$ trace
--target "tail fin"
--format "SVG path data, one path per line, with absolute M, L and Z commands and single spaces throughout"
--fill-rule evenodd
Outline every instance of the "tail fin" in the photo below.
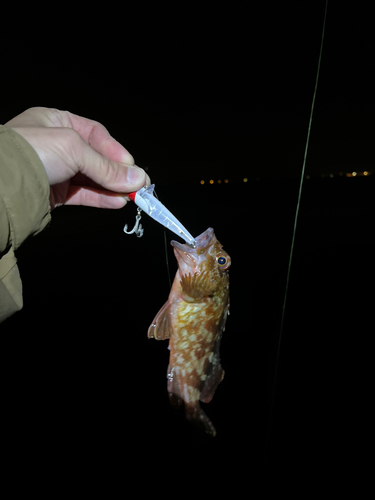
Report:
M 209 435 L 213 437 L 216 435 L 216 430 L 212 423 L 200 406 L 199 401 L 192 403 L 185 403 L 185 412 L 187 419 L 188 419 L 199 428 L 205 432 Z

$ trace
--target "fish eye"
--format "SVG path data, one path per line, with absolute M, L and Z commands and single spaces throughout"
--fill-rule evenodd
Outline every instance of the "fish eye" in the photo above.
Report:
M 229 267 L 231 262 L 229 256 L 226 256 L 222 254 L 218 254 L 216 257 L 217 262 L 220 268 L 224 270 L 228 268 Z

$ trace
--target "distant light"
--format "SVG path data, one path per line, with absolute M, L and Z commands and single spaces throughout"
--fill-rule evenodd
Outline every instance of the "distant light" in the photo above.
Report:
M 209 182 L 210 184 L 214 184 L 214 180 L 211 179 Z
M 352 174 L 353 177 L 357 176 L 357 172 L 353 171 Z
M 202 185 L 204 185 L 205 181 L 203 180 L 201 180 L 200 183 Z
M 245 184 L 248 180 L 249 179 L 245 177 L 243 180 L 244 183 L 245 181 Z
M 226 179 L 223 181 L 227 184 L 229 181 L 230 180 Z
M 306 177 L 306 179 L 310 179 L 310 175 L 306 175 L 305 179 Z
M 330 176 L 328 177 L 333 178 L 334 176 L 334 174 L 332 173 L 328 175 Z
M 364 176 L 368 176 L 369 174 L 369 172 L 368 171 L 364 171 L 363 174 Z
M 222 180 L 221 182 L 221 179 L 218 179 L 217 182 L 219 184 L 221 184 Z

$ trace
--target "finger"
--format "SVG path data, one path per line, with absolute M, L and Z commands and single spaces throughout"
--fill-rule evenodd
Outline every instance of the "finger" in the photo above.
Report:
M 64 127 L 73 129 L 81 136 L 84 141 L 90 145 L 95 150 L 111 160 L 128 165 L 134 165 L 134 159 L 128 151 L 110 135 L 107 129 L 99 122 L 76 115 L 67 111 L 61 111 L 56 109 L 39 107 L 30 108 L 6 123 L 6 126 L 13 128 L 16 127 Z
M 54 115 L 57 110 L 53 110 L 48 108 L 38 107 L 34 107 L 26 110 L 10 120 L 6 125 L 11 128 L 18 127 L 39 127 L 43 126 L 47 127 L 54 126 L 61 126 L 61 124 L 54 125 L 51 119 Z
M 123 163 L 127 165 L 134 165 L 134 158 L 123 146 L 110 135 L 108 131 L 103 125 L 96 121 L 92 120 L 67 112 L 66 111 L 71 126 L 93 149 L 109 159 L 118 163 Z
M 65 205 L 82 205 L 99 208 L 118 209 L 123 207 L 126 205 L 127 201 L 125 197 L 112 192 L 83 186 L 70 186 L 67 191 Z
M 143 187 L 146 181 L 146 175 L 142 168 L 135 166 L 127 166 L 123 164 L 112 161 L 95 151 L 88 145 L 81 140 L 75 142 L 75 147 L 71 150 L 74 156 L 74 160 L 80 172 L 85 175 L 99 185 L 108 190 L 120 193 L 127 193 L 138 190 Z

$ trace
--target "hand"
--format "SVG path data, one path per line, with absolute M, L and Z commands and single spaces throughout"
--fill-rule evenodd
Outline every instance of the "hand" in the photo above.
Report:
M 84 118 L 66 111 L 39 107 L 29 109 L 7 122 L 6 126 L 13 129 L 26 139 L 36 152 L 44 165 L 50 185 L 50 199 L 51 209 L 63 204 L 82 205 L 105 208 L 122 208 L 128 200 L 126 194 L 138 190 L 150 181 L 143 170 L 138 167 L 134 166 L 134 160 L 130 153 L 112 137 L 104 126 L 95 121 Z

